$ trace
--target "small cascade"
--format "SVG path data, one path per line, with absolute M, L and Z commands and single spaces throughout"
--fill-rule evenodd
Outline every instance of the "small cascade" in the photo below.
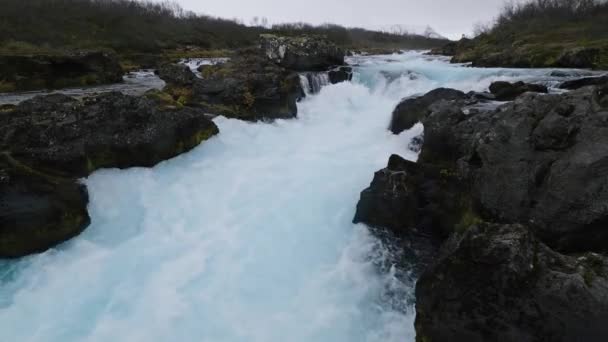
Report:
M 312 95 L 311 94 L 312 88 L 311 89 L 310 83 L 307 76 L 302 74 L 299 75 L 300 79 L 301 86 L 306 96 Z
M 303 88 L 306 95 L 316 94 L 320 92 L 321 88 L 331 83 L 328 72 L 308 72 L 310 73 L 301 74 L 300 76 L 301 84 Z

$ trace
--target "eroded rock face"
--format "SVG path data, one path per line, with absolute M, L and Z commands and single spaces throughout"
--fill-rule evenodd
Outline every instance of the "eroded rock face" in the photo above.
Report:
M 444 245 L 437 260 L 419 279 L 416 289 L 416 328 L 418 341 L 577 341 L 605 341 L 608 336 L 608 289 L 608 259 L 597 254 L 587 254 L 575 257 L 567 256 L 555 252 L 536 239 L 529 228 L 519 225 L 477 224 L 462 233 L 453 235 Z
M 191 108 L 162 108 L 153 100 L 146 97 L 134 97 L 116 93 L 108 93 L 80 101 L 64 95 L 40 96 L 24 102 L 0 115 L 1 156 L 0 173 L 0 257 L 16 257 L 45 250 L 80 233 L 89 223 L 86 207 L 88 200 L 86 189 L 75 180 L 88 175 L 99 168 L 125 168 L 137 166 L 148 167 L 192 149 L 203 141 L 218 133 L 218 129 L 213 122 L 207 119 L 203 111 Z
M 457 90 L 444 88 L 438 88 L 422 96 L 403 100 L 395 109 L 392 115 L 390 129 L 394 134 L 398 134 L 413 127 L 417 123 L 428 114 L 428 109 L 430 105 L 440 100 L 451 100 L 464 99 L 466 95 L 462 92 Z
M 542 85 L 525 83 L 520 81 L 520 82 L 513 83 L 501 81 L 497 81 L 492 83 L 489 88 L 490 92 L 494 95 L 496 100 L 501 101 L 511 101 L 523 94 L 527 92 L 548 93 L 548 90 L 546 86 Z
M 62 55 L 12 56 L 0 56 L 0 84 L 3 91 L 47 89 L 54 89 L 75 86 L 85 86 L 101 84 L 122 82 L 123 71 L 116 56 L 103 52 L 81 52 L 72 54 Z
M 288 37 L 278 36 L 270 34 L 266 34 L 260 36 L 260 46 L 266 56 L 271 60 L 281 66 L 291 70 L 302 71 L 323 71 L 327 70 L 333 66 L 344 64 L 345 52 L 334 44 L 325 38 L 320 36 L 310 36 Z

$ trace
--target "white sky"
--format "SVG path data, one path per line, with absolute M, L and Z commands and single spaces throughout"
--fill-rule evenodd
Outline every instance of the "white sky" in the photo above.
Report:
M 271 0 L 173 0 L 186 9 L 199 13 L 227 18 L 239 18 L 248 24 L 254 16 L 269 18 L 270 23 L 300 21 L 318 24 L 329 22 L 349 26 L 376 28 L 397 24 L 404 25 L 408 27 L 423 27 L 429 25 L 442 35 L 452 38 L 459 38 L 463 33 L 467 34 L 471 33 L 474 24 L 480 22 L 489 22 L 497 15 L 506 0 L 344 0 L 307 0 L 303 1 Z

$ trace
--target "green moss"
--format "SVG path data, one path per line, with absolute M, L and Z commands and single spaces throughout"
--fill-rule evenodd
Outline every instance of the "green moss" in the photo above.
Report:
M 157 90 L 151 90 L 145 93 L 146 97 L 155 101 L 162 107 L 174 107 L 178 106 L 172 95 L 163 91 Z
M 16 84 L 14 82 L 2 81 L 0 79 L 0 93 L 5 92 L 13 92 L 17 90 Z
M 462 214 L 460 221 L 456 224 L 455 228 L 456 232 L 461 233 L 465 232 L 467 230 L 472 226 L 484 222 L 482 218 L 470 207 L 467 207 Z

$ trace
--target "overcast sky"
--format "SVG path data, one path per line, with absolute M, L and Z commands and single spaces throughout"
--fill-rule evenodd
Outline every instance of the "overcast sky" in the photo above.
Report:
M 488 22 L 497 15 L 505 0 L 321 0 L 290 1 L 285 0 L 174 0 L 186 9 L 201 13 L 228 18 L 241 18 L 245 23 L 249 23 L 254 16 L 267 17 L 271 23 L 304 21 L 315 24 L 330 22 L 348 26 L 354 26 L 370 28 L 384 27 L 388 25 L 401 24 L 408 26 L 421 27 L 429 25 L 441 34 L 453 38 L 459 38 L 464 33 L 471 33 L 474 24 L 480 22 Z

